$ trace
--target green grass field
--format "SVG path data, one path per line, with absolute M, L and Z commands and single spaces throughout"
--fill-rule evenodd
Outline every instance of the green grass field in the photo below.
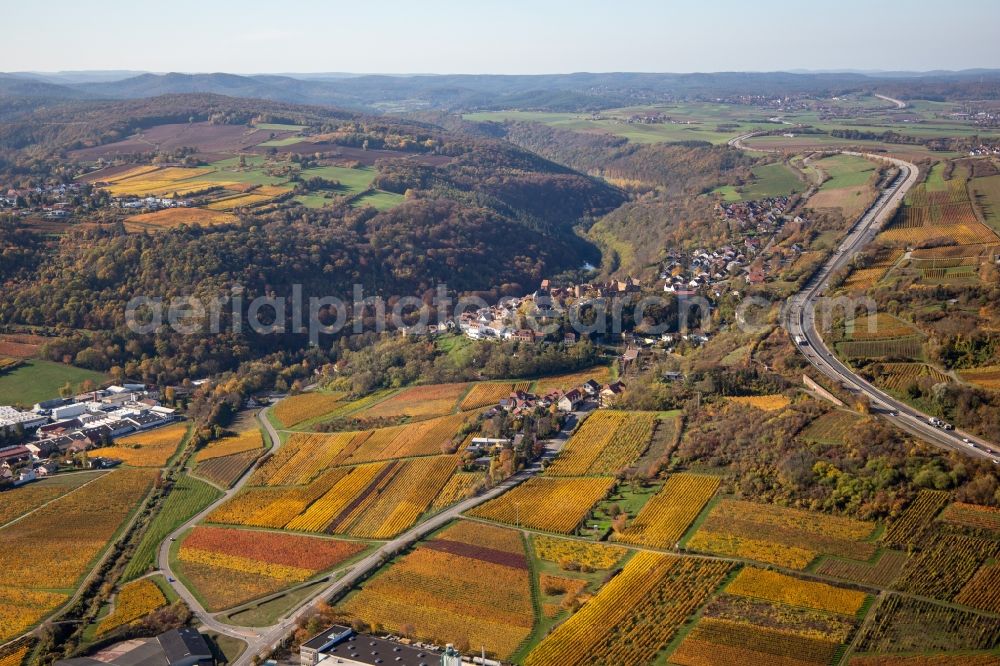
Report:
M 288 182 L 288 177 L 273 176 L 266 173 L 262 167 L 263 161 L 252 160 L 248 158 L 246 162 L 247 168 L 240 168 L 238 158 L 231 158 L 210 164 L 209 166 L 217 169 L 216 171 L 199 177 L 200 180 L 223 183 L 228 182 L 236 182 L 251 185 L 280 185 Z
M 108 381 L 108 377 L 100 373 L 68 365 L 42 360 L 28 360 L 20 367 L 0 376 L 0 405 L 8 405 L 21 404 L 29 406 L 47 399 L 58 398 L 61 389 L 68 381 L 76 392 L 82 383 L 88 379 L 99 385 Z
M 275 123 L 260 123 L 255 125 L 256 128 L 260 130 L 271 131 L 290 131 L 299 132 L 307 128 L 307 126 Z
M 240 626 L 257 627 L 273 626 L 283 615 L 306 599 L 315 594 L 330 583 L 325 579 L 290 591 L 275 598 L 256 605 L 252 604 L 245 608 L 224 616 L 226 621 Z
M 124 581 L 140 577 L 155 565 L 157 551 L 161 542 L 175 529 L 221 496 L 221 492 L 209 484 L 183 474 L 172 489 L 148 528 L 123 574 Z
M 738 188 L 731 186 L 718 187 L 714 192 L 722 195 L 724 202 L 734 202 L 744 200 L 754 200 L 787 195 L 807 189 L 794 170 L 783 163 L 777 163 L 754 167 L 752 171 L 756 181 Z
M 756 180 L 753 184 L 743 188 L 743 198 L 752 199 L 787 195 L 805 190 L 804 185 L 793 169 L 782 163 L 776 163 L 757 167 L 752 170 Z
M 315 193 L 311 194 L 294 196 L 293 199 L 305 207 L 318 209 L 333 202 L 334 198 L 327 197 L 320 193 Z
M 360 193 L 370 188 L 376 174 L 374 168 L 368 167 L 351 168 L 334 166 L 324 166 L 303 170 L 300 176 L 304 179 L 317 177 L 340 182 L 344 189 L 354 193 Z
M 352 205 L 356 207 L 371 206 L 381 211 L 388 210 L 402 203 L 406 199 L 403 195 L 387 192 L 380 190 L 376 190 L 372 192 L 362 195 L 353 201 Z
M 928 173 L 925 182 L 926 188 L 928 192 L 943 191 L 947 190 L 948 185 L 943 176 L 944 168 L 944 162 L 939 162 L 934 164 Z
M 502 122 L 507 120 L 516 121 L 537 122 L 568 130 L 587 132 L 600 132 L 613 134 L 637 143 L 680 142 L 685 141 L 706 141 L 716 145 L 725 143 L 730 139 L 742 133 L 764 127 L 764 125 L 727 118 L 713 117 L 708 114 L 700 116 L 688 116 L 675 122 L 648 124 L 623 122 L 630 114 L 646 111 L 660 111 L 672 115 L 673 108 L 650 107 L 650 108 L 621 109 L 604 112 L 596 120 L 587 114 L 520 111 L 482 112 L 463 115 L 468 120 L 481 122 L 486 121 Z M 721 129 L 719 123 L 731 125 Z
M 262 147 L 278 147 L 296 144 L 302 142 L 302 137 L 295 136 L 278 139 L 269 140 L 258 145 Z
M 877 168 L 875 164 L 866 159 L 850 155 L 835 155 L 813 162 L 817 167 L 827 174 L 831 178 L 824 182 L 821 189 L 826 190 L 860 186 L 865 185 Z
M 775 110 L 752 106 L 694 102 L 666 105 L 642 106 L 605 110 L 593 116 L 586 113 L 561 113 L 512 110 L 495 112 L 479 112 L 464 115 L 466 120 L 502 122 L 506 120 L 536 122 L 575 131 L 607 132 L 641 143 L 699 140 L 720 144 L 742 133 L 758 129 L 776 129 Z M 889 131 L 908 136 L 921 138 L 977 135 L 991 138 L 1000 137 L 1000 131 L 983 129 L 968 122 L 943 120 L 936 115 L 955 109 L 953 104 L 916 101 L 906 111 L 908 116 L 917 115 L 918 120 L 902 123 L 896 110 L 886 110 L 858 118 L 831 121 L 821 118 L 819 112 L 810 110 L 779 114 L 781 120 L 792 125 L 804 124 L 826 132 L 837 130 L 853 130 L 878 134 Z M 823 104 L 847 108 L 885 109 L 887 102 L 870 96 L 851 96 L 838 100 L 825 100 Z M 663 113 L 674 122 L 651 124 L 631 124 L 623 121 L 633 114 Z

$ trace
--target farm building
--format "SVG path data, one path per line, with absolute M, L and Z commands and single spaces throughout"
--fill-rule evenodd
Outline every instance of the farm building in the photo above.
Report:
M 55 661 L 58 666 L 212 666 L 215 662 L 205 638 L 194 629 L 186 627 L 168 631 L 154 638 L 134 639 L 115 644 L 103 650 L 92 657 L 80 657 Z
M 419 648 L 361 634 L 356 634 L 350 627 L 335 625 L 303 643 L 300 649 L 300 666 L 314 666 L 321 664 L 352 666 L 373 666 L 377 664 L 397 664 L 401 666 L 446 666 L 461 665 L 461 659 L 455 651 L 450 648 L 443 653 L 437 653 L 424 648 Z

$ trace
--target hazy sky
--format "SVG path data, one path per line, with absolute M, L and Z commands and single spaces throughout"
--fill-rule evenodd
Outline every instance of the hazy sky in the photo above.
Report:
M 175 0 L 164 2 L 105 0 L 23 0 L 6 4 L 0 51 L 0 71 L 110 69 L 201 72 L 253 72 L 532 73 L 587 71 L 655 71 L 664 72 L 801 69 L 954 69 L 1000 66 L 1000 3 L 995 0 L 835 0 L 831 3 L 778 0 L 502 0 L 314 0 L 259 1 Z

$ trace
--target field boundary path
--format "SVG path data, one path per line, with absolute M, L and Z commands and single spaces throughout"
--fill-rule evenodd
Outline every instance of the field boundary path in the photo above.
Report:
M 872 241 L 885 223 L 891 219 L 908 191 L 920 181 L 917 166 L 904 160 L 883 155 L 847 150 L 823 150 L 890 163 L 901 171 L 899 175 L 888 184 L 852 226 L 830 259 L 807 281 L 802 290 L 787 300 L 781 317 L 782 325 L 796 342 L 796 347 L 817 370 L 837 382 L 850 394 L 869 399 L 873 411 L 901 429 L 938 447 L 962 453 L 975 458 L 1000 461 L 1000 447 L 972 434 L 957 430 L 944 430 L 930 423 L 931 416 L 911 407 L 889 395 L 855 373 L 836 357 L 827 346 L 816 326 L 816 305 L 825 296 L 832 275 L 847 265 L 853 257 Z M 764 132 L 750 132 L 731 139 L 728 145 L 742 150 L 770 153 L 785 152 L 749 147 L 745 144 L 746 140 Z

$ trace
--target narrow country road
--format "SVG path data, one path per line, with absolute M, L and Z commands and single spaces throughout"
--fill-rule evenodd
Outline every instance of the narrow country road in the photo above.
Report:
M 220 622 L 200 604 L 193 594 L 177 577 L 171 568 L 170 559 L 170 546 L 182 534 L 202 520 L 219 506 L 234 496 L 250 478 L 257 465 L 251 465 L 236 483 L 217 500 L 174 530 L 160 545 L 158 552 L 157 563 L 160 570 L 166 577 L 171 587 L 206 627 L 219 633 L 247 640 L 259 636 L 259 632 L 249 628 L 237 627 Z M 281 447 L 281 441 L 266 415 L 269 408 L 263 408 L 258 413 L 258 420 L 265 427 L 272 442 L 271 454 Z
M 852 371 L 831 352 L 817 329 L 816 312 L 818 305 L 833 305 L 823 300 L 833 274 L 848 264 L 854 256 L 873 240 L 883 225 L 889 221 L 906 194 L 920 179 L 915 164 L 882 155 L 843 150 L 835 151 L 825 149 L 821 152 L 837 152 L 890 163 L 900 169 L 900 174 L 885 188 L 875 201 L 857 220 L 827 263 L 808 281 L 801 291 L 786 302 L 782 316 L 782 323 L 808 361 L 821 372 L 837 382 L 853 395 L 867 397 L 873 411 L 907 432 L 937 446 L 1000 464 L 1000 448 L 986 440 L 958 430 L 946 430 L 932 424 L 930 416 L 905 404 L 879 389 Z M 747 147 L 744 142 L 761 132 L 751 132 L 734 138 L 728 142 L 730 146 L 744 150 L 763 152 L 779 152 Z
M 906 103 L 898 99 L 893 98 L 882 94 L 874 94 L 874 97 L 887 101 L 891 103 L 895 104 L 897 109 L 904 109 L 908 106 Z
M 311 612 L 311 600 L 318 598 L 329 598 L 348 589 L 390 558 L 428 534 L 457 518 L 464 512 L 507 491 L 537 473 L 538 468 L 530 468 L 513 476 L 481 495 L 465 500 L 417 525 L 393 540 L 385 543 L 364 558 L 353 565 L 346 574 L 312 597 L 294 613 L 276 625 L 262 630 L 260 634 L 250 641 L 248 649 L 234 662 L 234 666 L 250 666 L 254 655 L 274 647 L 293 630 L 299 618 Z
M 197 618 L 207 629 L 245 641 L 249 646 L 233 664 L 237 666 L 250 666 L 254 656 L 273 648 L 292 631 L 300 618 L 311 612 L 312 602 L 318 598 L 329 598 L 348 589 L 397 553 L 471 509 L 505 492 L 541 471 L 539 462 L 483 493 L 463 501 L 419 523 L 391 541 L 382 543 L 362 559 L 342 569 L 331 573 L 336 579 L 301 603 L 295 611 L 278 623 L 269 627 L 253 628 L 231 625 L 221 621 L 203 607 L 191 591 L 177 578 L 170 565 L 170 546 L 186 531 L 200 522 L 220 505 L 235 495 L 251 477 L 255 466 L 249 468 L 238 481 L 216 501 L 173 531 L 159 547 L 157 562 L 159 569 L 167 578 L 172 588 L 188 605 Z M 258 411 L 258 419 L 267 432 L 272 442 L 272 453 L 282 445 L 279 435 L 267 417 L 268 407 Z M 552 441 L 558 449 L 566 440 L 568 433 L 561 430 Z M 564 431 L 587 414 L 583 412 L 573 415 Z

